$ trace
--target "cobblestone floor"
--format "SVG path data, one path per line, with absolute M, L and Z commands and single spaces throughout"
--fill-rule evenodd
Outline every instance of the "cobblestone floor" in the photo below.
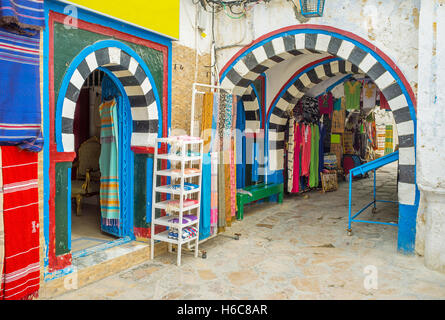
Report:
M 396 252 L 397 227 L 358 223 L 353 224 L 353 236 L 346 235 L 348 195 L 348 183 L 341 183 L 338 191 L 330 193 L 310 192 L 307 196 L 287 196 L 282 206 L 272 203 L 258 204 L 248 207 L 243 221 L 233 224 L 226 234 L 242 233 L 238 241 L 221 235 L 202 244 L 200 248 L 207 251 L 207 259 L 195 258 L 191 255 L 183 255 L 181 268 L 176 266 L 176 255 L 167 253 L 157 258 L 54 299 L 269 299 L 445 299 L 445 275 L 428 269 L 423 265 L 423 258 L 416 256 L 404 256 Z M 382 168 L 377 174 L 378 199 L 396 199 L 396 170 L 394 166 Z M 372 177 L 354 182 L 353 201 L 355 212 L 372 199 Z M 393 204 L 381 204 L 377 213 L 373 218 L 369 208 L 361 217 L 391 222 L 397 222 L 397 207 Z M 378 281 L 368 282 L 371 278 Z

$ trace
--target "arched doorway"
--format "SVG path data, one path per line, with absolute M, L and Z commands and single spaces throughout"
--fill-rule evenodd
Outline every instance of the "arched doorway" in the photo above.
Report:
M 416 184 L 416 157 L 415 153 L 416 139 L 416 101 L 412 90 L 405 77 L 392 60 L 374 45 L 350 32 L 330 27 L 318 25 L 297 25 L 276 30 L 261 37 L 239 51 L 224 67 L 221 72 L 220 81 L 223 87 L 233 89 L 234 94 L 242 96 L 251 83 L 262 73 L 286 60 L 302 55 L 326 53 L 338 58 L 339 64 L 345 64 L 350 63 L 357 72 L 366 73 L 383 93 L 389 104 L 396 123 L 399 139 L 399 179 L 398 184 L 399 216 L 398 248 L 401 252 L 414 253 L 415 232 L 418 203 L 418 192 Z M 269 108 L 265 127 L 269 169 L 277 175 L 281 174 L 284 137 L 282 124 L 286 121 L 281 112 L 288 109 L 291 105 L 285 98 L 276 101 L 274 106 Z M 300 82 L 303 86 L 290 86 L 280 94 L 289 98 L 294 96 L 287 91 L 293 89 L 297 96 L 307 86 Z M 311 77 L 316 81 L 314 74 L 319 78 L 315 70 L 311 76 L 306 75 L 306 84 L 313 83 Z M 280 106 L 276 108 L 279 101 Z
M 71 62 L 63 78 L 57 99 L 54 120 L 54 137 L 55 143 L 50 147 L 52 159 L 50 177 L 54 171 L 54 181 L 50 181 L 51 186 L 54 190 L 53 200 L 50 200 L 50 210 L 55 210 L 55 219 L 50 222 L 49 230 L 55 230 L 56 248 L 56 255 L 62 256 L 70 252 L 71 212 L 70 202 L 71 184 L 70 177 L 71 163 L 75 159 L 73 123 L 76 105 L 82 86 L 91 73 L 99 70 L 108 76 L 115 85 L 125 101 L 123 110 L 119 110 L 119 129 L 122 130 L 120 136 L 123 140 L 121 143 L 119 168 L 120 172 L 120 187 L 122 198 L 119 211 L 122 222 L 116 230 L 109 230 L 112 234 L 122 237 L 134 238 L 132 221 L 133 213 L 133 169 L 132 147 L 154 147 L 156 138 L 162 134 L 162 122 L 158 119 L 162 113 L 160 99 L 152 76 L 148 68 L 142 59 L 136 52 L 126 45 L 116 40 L 103 40 L 95 43 L 83 49 Z M 58 215 L 66 215 L 68 223 L 58 223 Z M 57 243 L 57 239 L 63 239 Z

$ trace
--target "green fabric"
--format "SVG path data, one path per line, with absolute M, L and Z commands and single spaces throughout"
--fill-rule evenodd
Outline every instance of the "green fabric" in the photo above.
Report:
M 341 136 L 338 134 L 331 134 L 331 143 L 340 143 L 341 141 Z
M 311 125 L 311 153 L 310 166 L 309 185 L 311 188 L 318 187 L 319 183 L 319 171 L 318 173 L 319 167 L 319 129 L 318 125 Z
M 344 87 L 345 97 L 345 101 L 346 109 L 349 110 L 359 110 L 360 108 L 360 101 L 362 84 L 358 81 L 354 82 L 349 81 L 345 83 Z

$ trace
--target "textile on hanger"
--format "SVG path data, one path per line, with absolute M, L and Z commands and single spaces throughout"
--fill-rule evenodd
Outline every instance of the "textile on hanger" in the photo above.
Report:
M 345 82 L 344 86 L 345 98 L 346 110 L 359 110 L 360 108 L 360 103 L 362 84 L 358 81 L 350 81 L 352 80 Z
M 309 187 L 313 188 L 318 187 L 319 181 L 319 128 L 317 124 L 311 124 L 311 149 L 310 166 L 309 183 Z
M 318 99 L 319 109 L 319 113 L 320 115 L 327 114 L 332 114 L 334 105 L 332 92 L 331 94 L 330 92 L 326 94 L 319 97 Z
M 363 85 L 363 91 L 362 89 L 363 99 L 363 109 L 368 111 L 376 106 L 376 101 L 377 87 L 374 83 L 368 82 Z
M 3 211 L 4 243 L 4 258 L 1 262 L 3 273 L 1 280 L 0 300 L 17 300 L 30 299 L 38 297 L 39 286 L 40 282 L 39 207 L 38 176 L 38 155 L 34 152 L 25 151 L 13 146 L 2 146 L 1 151 L 1 164 L 3 193 L 1 195 L 3 199 L 3 206 L 0 211 Z

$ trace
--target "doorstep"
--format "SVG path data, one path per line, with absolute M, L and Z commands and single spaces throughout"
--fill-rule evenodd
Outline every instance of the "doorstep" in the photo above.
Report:
M 75 290 L 102 279 L 132 267 L 150 259 L 150 243 L 139 241 L 131 241 L 126 243 L 87 255 L 73 258 L 73 266 L 76 273 L 71 273 L 63 277 L 41 283 L 41 288 L 39 294 L 39 299 L 50 299 L 58 296 L 71 290 Z M 167 252 L 167 243 L 155 243 L 155 257 Z M 77 281 L 77 287 L 75 284 Z

